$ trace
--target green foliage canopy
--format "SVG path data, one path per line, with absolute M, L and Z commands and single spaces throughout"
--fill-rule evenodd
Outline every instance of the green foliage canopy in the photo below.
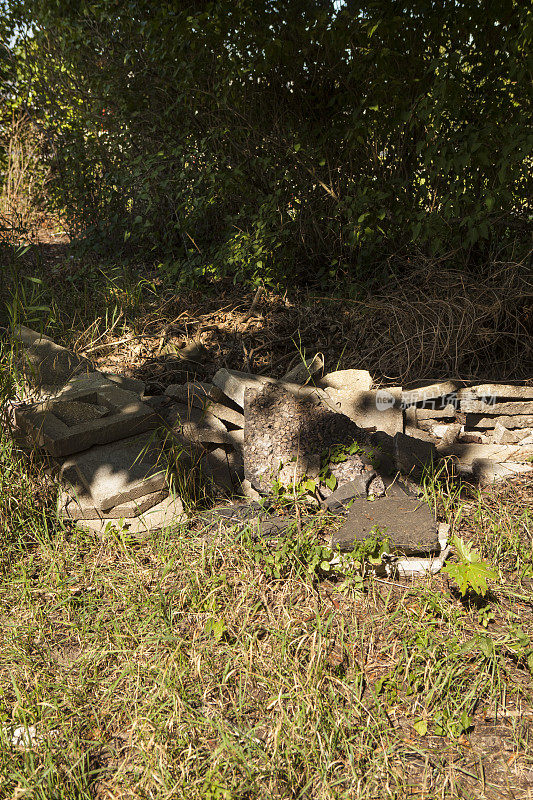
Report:
M 335 3 L 329 0 L 199 0 L 193 3 L 108 0 L 23 0 L 11 6 L 12 21 L 33 31 L 25 43 L 24 82 L 40 125 L 48 132 L 45 157 L 53 167 L 53 199 L 92 241 L 111 242 L 151 257 L 188 280 L 225 274 L 256 281 L 344 279 L 382 277 L 392 256 L 454 257 L 459 263 L 481 270 L 496 253 L 523 253 L 530 246 L 533 131 L 531 126 L 533 13 L 529 2 L 498 0 L 477 4 L 459 0 L 415 0 L 408 4 L 387 1 Z

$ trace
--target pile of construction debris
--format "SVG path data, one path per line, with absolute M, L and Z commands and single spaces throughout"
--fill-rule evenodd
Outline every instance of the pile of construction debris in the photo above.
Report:
M 344 551 L 375 530 L 385 531 L 396 548 L 405 553 L 438 552 L 445 544 L 428 505 L 420 503 L 418 482 L 427 468 L 435 467 L 443 458 L 459 478 L 485 485 L 529 469 L 533 460 L 533 386 L 473 385 L 451 381 L 416 387 L 376 389 L 368 371 L 353 369 L 325 373 L 322 357 L 311 358 L 280 380 L 224 369 L 217 370 L 209 383 L 192 380 L 168 386 L 163 396 L 146 397 L 142 381 L 97 371 L 91 363 L 36 332 L 22 326 L 14 333 L 32 400 L 13 404 L 15 431 L 20 440 L 45 452 L 61 484 L 58 512 L 62 518 L 96 530 L 119 518 L 132 530 L 157 529 L 184 520 L 184 510 L 176 486 L 186 490 L 197 465 L 215 490 L 234 497 L 234 505 L 219 509 L 215 518 L 233 524 L 259 522 L 265 531 L 278 530 L 289 522 L 270 514 L 268 498 L 279 485 L 296 486 L 303 480 L 312 482 L 317 500 L 325 511 L 346 516 L 345 524 L 334 536 L 334 544 Z

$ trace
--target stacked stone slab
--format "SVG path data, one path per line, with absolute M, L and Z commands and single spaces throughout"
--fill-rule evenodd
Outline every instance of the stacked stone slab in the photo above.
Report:
M 173 522 L 184 511 L 180 500 L 169 496 L 168 467 L 156 430 L 158 422 L 153 410 L 139 398 L 139 392 L 145 389 L 141 381 L 91 371 L 90 363 L 58 345 L 50 338 L 26 328 L 19 328 L 14 334 L 19 346 L 19 358 L 29 388 L 38 401 L 21 404 L 15 409 L 15 423 L 31 444 L 51 457 L 61 481 L 58 502 L 59 516 L 99 531 L 111 520 L 120 520 L 128 528 L 134 527 L 139 530 L 152 528 L 156 519 L 159 526 Z

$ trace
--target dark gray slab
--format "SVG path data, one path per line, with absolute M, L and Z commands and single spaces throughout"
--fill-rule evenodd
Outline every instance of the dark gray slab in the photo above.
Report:
M 436 551 L 440 549 L 437 524 L 427 503 L 414 498 L 383 497 L 375 500 L 355 499 L 350 507 L 345 524 L 332 535 L 332 546 L 346 552 L 351 551 L 356 543 L 377 535 L 383 538 L 389 537 L 391 551 L 409 554 Z
M 166 474 L 167 464 L 162 454 L 158 438 L 147 433 L 111 444 L 91 448 L 66 460 L 60 470 L 60 478 L 72 487 L 72 492 L 82 506 L 106 510 L 114 507 L 167 488 Z
M 434 443 L 430 441 L 426 441 L 420 438 L 399 433 L 394 436 L 394 451 L 397 468 L 406 473 L 418 478 L 424 473 L 424 470 L 432 468 L 437 462 L 438 457 L 436 448 Z
M 278 385 L 267 385 L 261 388 L 247 388 L 245 394 L 244 456 L 245 477 L 257 489 L 268 495 L 274 482 L 278 480 L 286 486 L 307 476 L 311 478 L 319 476 L 320 460 L 323 452 L 336 445 L 348 445 L 359 441 L 363 449 L 367 434 L 347 417 L 316 404 L 314 398 L 298 397 Z

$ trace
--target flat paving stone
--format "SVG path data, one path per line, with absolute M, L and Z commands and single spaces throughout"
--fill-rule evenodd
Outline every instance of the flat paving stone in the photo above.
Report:
M 392 552 L 400 552 L 406 554 L 439 551 L 438 526 L 428 505 L 419 499 L 407 497 L 382 497 L 372 501 L 357 498 L 353 501 L 344 525 L 332 535 L 332 547 L 345 552 L 351 551 L 357 543 L 376 536 L 383 538 L 388 537 Z
M 60 470 L 60 478 L 70 485 L 75 496 L 80 504 L 103 510 L 111 508 L 167 488 L 166 474 L 167 466 L 166 460 L 162 455 L 158 438 L 147 433 L 111 444 L 91 448 L 66 460 Z
M 429 469 L 437 463 L 437 451 L 434 443 L 417 437 L 401 433 L 397 433 L 394 437 L 394 451 L 397 468 L 406 473 L 419 478 L 424 472 L 424 470 Z
M 15 412 L 16 423 L 35 444 L 55 457 L 64 457 L 87 449 L 95 445 L 107 444 L 154 428 L 157 424 L 157 416 L 147 404 L 141 402 L 136 394 L 122 390 L 110 381 L 97 377 L 89 380 L 75 380 L 55 397 L 40 403 L 21 406 Z

